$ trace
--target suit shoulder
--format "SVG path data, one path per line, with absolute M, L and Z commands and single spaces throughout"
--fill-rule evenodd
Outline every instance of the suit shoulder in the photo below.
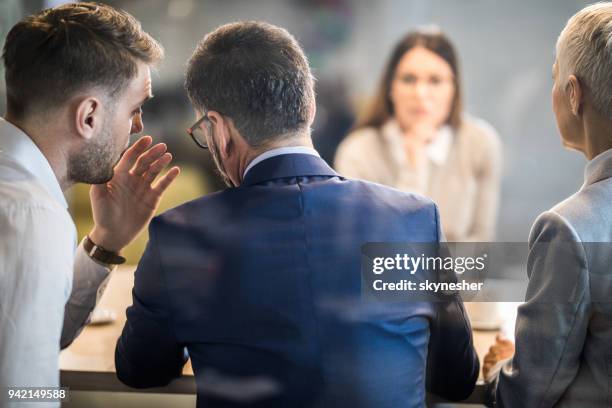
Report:
M 612 183 L 599 182 L 584 187 L 571 196 L 554 206 L 551 210 L 558 214 L 566 220 L 568 224 L 572 226 L 583 241 L 600 242 L 608 242 L 612 240 L 612 220 L 605 216 L 606 211 L 612 198 Z
M 370 197 L 378 201 L 389 203 L 393 203 L 408 210 L 412 211 L 429 208 L 437 211 L 437 207 L 433 200 L 425 196 L 411 192 L 402 191 L 392 187 L 369 181 L 352 179 L 347 179 L 345 182 L 353 185 L 355 189 L 361 190 L 360 197 Z
M 559 208 L 556 206 L 551 209 L 540 214 L 536 219 L 531 229 L 529 236 L 529 241 L 532 245 L 535 242 L 580 242 L 581 238 L 570 220 L 564 216 L 564 211 L 559 211 Z
M 194 221 L 213 213 L 224 207 L 224 202 L 227 202 L 228 195 L 231 195 L 231 190 L 238 190 L 236 189 L 229 189 L 211 193 L 194 199 L 172 208 L 158 215 L 152 220 L 152 224 L 161 225 L 192 225 Z M 217 216 L 221 214 L 217 213 Z

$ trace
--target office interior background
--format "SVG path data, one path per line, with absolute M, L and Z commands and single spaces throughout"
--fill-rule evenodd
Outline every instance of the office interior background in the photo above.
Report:
M 512 1 L 502 0 L 311 0 L 113 0 L 104 2 L 128 11 L 140 20 L 144 28 L 164 45 L 167 57 L 154 75 L 154 99 L 144 106 L 145 133 L 167 143 L 177 162 L 187 170 L 168 199 L 165 208 L 222 187 L 207 152 L 198 150 L 184 133 L 195 117 L 183 88 L 184 66 L 196 43 L 208 32 L 226 22 L 249 19 L 264 20 L 284 27 L 296 36 L 306 51 L 317 79 L 317 116 L 313 129 L 313 140 L 322 155 L 332 165 L 334 150 L 373 95 L 384 65 L 396 41 L 408 30 L 425 25 L 437 25 L 448 34 L 458 50 L 466 111 L 489 122 L 499 131 L 503 145 L 503 178 L 496 241 L 526 241 L 531 223 L 539 213 L 577 190 L 582 182 L 584 160 L 581 155 L 562 149 L 551 108 L 551 74 L 556 38 L 570 16 L 590 2 L 570 0 Z M 0 36 L 2 40 L 12 25 L 25 15 L 66 2 L 57 0 L 0 0 Z M 77 187 L 72 198 L 74 216 L 87 211 Z M 4 112 L 5 93 L 3 80 L 0 89 L 0 111 Z M 84 213 L 79 224 L 88 223 Z M 137 260 L 138 250 L 130 258 Z
M 576 191 L 582 183 L 585 160 L 580 154 L 562 149 L 551 106 L 551 69 L 556 39 L 568 18 L 591 1 L 560 0 L 364 0 L 112 0 L 103 2 L 127 10 L 142 22 L 143 27 L 165 46 L 166 58 L 153 77 L 154 99 L 144 106 L 145 133 L 168 145 L 183 173 L 164 199 L 162 210 L 223 187 L 207 151 L 198 149 L 183 130 L 194 122 L 194 115 L 183 88 L 185 63 L 199 40 L 219 25 L 236 20 L 263 20 L 284 27 L 297 37 L 307 53 L 317 80 L 317 115 L 313 128 L 313 143 L 330 165 L 336 148 L 374 93 L 384 66 L 395 43 L 407 31 L 423 25 L 437 25 L 451 38 L 459 54 L 466 112 L 489 122 L 500 134 L 503 145 L 503 164 L 502 187 L 496 237 L 497 241 L 526 241 L 531 225 L 538 214 Z M 66 2 L 57 0 L 0 0 L 0 39 L 3 44 L 7 31 L 24 16 Z M 90 222 L 87 187 L 78 185 L 69 192 L 69 201 L 81 235 L 88 231 Z M 147 238 L 144 233 L 128 252 L 128 261 L 136 264 Z M 174 396 L 175 406 L 194 406 L 193 399 Z M 0 113 L 5 111 L 4 80 L 0 84 Z M 90 406 L 104 406 L 110 400 L 102 398 L 89 400 Z

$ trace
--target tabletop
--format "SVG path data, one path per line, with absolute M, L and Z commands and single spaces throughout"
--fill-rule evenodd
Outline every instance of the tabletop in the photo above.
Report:
M 116 314 L 116 320 L 110 324 L 98 325 L 88 325 L 68 348 L 60 352 L 60 374 L 62 386 L 66 386 L 73 390 L 110 391 L 160 392 L 167 393 L 196 393 L 192 367 L 190 361 L 185 365 L 182 377 L 174 381 L 166 387 L 144 390 L 131 388 L 122 384 L 116 377 L 115 373 L 114 354 L 116 342 L 120 335 L 126 319 L 125 310 L 132 303 L 131 290 L 133 286 L 133 278 L 134 266 L 123 266 L 113 272 L 106 289 L 96 308 L 110 310 Z M 495 341 L 497 330 L 473 330 L 474 344 L 482 364 L 482 360 L 488 349 Z M 475 395 L 470 399 L 481 400 L 480 396 L 484 391 L 481 377 Z M 493 304 L 484 306 L 484 309 L 490 309 L 496 306 Z M 511 311 L 509 315 L 508 319 L 512 319 Z

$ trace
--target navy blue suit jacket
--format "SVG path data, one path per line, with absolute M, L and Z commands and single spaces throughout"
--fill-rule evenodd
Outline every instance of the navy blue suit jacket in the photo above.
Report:
M 433 201 L 376 184 L 340 177 L 319 157 L 303 154 L 290 154 L 268 158 L 251 168 L 241 186 L 206 196 L 180 206 L 152 220 L 150 227 L 150 241 L 136 271 L 132 305 L 127 309 L 127 321 L 116 348 L 116 367 L 119 380 L 133 387 L 163 386 L 181 374 L 188 350 L 198 386 L 198 406 L 227 406 L 244 403 L 250 406 L 288 406 L 423 407 L 426 389 L 448 399 L 463 399 L 472 392 L 480 368 L 472 344 L 471 331 L 460 300 L 455 297 L 444 303 L 380 303 L 367 305 L 361 301 L 361 246 L 367 242 L 437 242 L 441 239 L 438 212 Z

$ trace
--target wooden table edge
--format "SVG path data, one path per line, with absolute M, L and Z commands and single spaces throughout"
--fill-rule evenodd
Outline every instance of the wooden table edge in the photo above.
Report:
M 194 375 L 184 375 L 174 380 L 168 385 L 163 387 L 145 388 L 133 388 L 124 384 L 119 380 L 114 372 L 104 372 L 60 370 L 60 382 L 62 387 L 67 387 L 73 391 L 91 391 L 114 392 L 152 393 L 169 394 L 196 394 L 196 385 Z M 460 403 L 475 404 L 483 404 L 485 400 L 486 385 L 481 379 L 477 383 L 473 392 L 466 400 L 460 401 Z M 435 395 L 428 393 L 427 398 L 428 403 L 437 403 L 450 402 Z
M 196 387 L 194 375 L 184 375 L 174 380 L 166 386 L 162 387 L 146 388 L 133 388 L 122 383 L 117 377 L 115 372 L 75 371 L 77 370 L 60 370 L 60 383 L 62 387 L 67 387 L 71 390 L 76 391 L 95 391 L 118 392 L 154 393 L 173 394 L 196 394 Z

